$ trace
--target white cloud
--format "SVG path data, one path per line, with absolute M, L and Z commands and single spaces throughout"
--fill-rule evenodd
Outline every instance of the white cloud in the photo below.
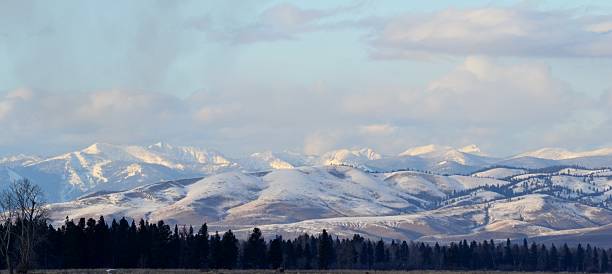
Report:
M 389 124 L 371 124 L 369 125 L 365 125 L 360 127 L 360 131 L 361 133 L 366 135 L 381 136 L 387 136 L 392 134 L 396 132 L 397 131 L 397 127 Z
M 415 120 L 431 122 L 470 123 L 482 123 L 487 124 L 504 123 L 519 124 L 534 117 L 543 122 L 562 119 L 563 114 L 578 107 L 581 102 L 565 83 L 553 77 L 547 66 L 535 63 L 517 64 L 500 64 L 486 57 L 467 57 L 463 63 L 450 72 L 431 82 L 423 89 L 392 90 L 385 92 L 360 94 L 347 97 L 344 101 L 344 109 L 354 114 L 382 116 L 389 115 L 400 120 Z
M 564 144 L 559 140 L 566 140 L 570 143 L 578 135 L 588 139 L 586 135 L 603 126 L 601 121 L 594 123 L 592 128 L 575 132 L 572 138 L 566 134 L 580 123 L 569 123 L 568 119 L 578 117 L 589 117 L 594 119 L 602 115 L 586 113 L 592 111 L 596 112 L 606 109 L 591 98 L 573 92 L 567 83 L 553 77 L 548 66 L 538 63 L 503 63 L 487 57 L 469 57 L 454 69 L 420 89 L 411 88 L 402 90 L 381 88 L 371 92 L 363 92 L 345 97 L 342 104 L 344 110 L 363 120 L 383 119 L 399 130 L 394 135 L 367 140 L 381 144 L 397 142 L 393 138 L 401 139 L 408 135 L 417 143 L 438 143 L 456 145 L 475 143 L 483 146 L 488 150 L 521 150 L 528 144 L 534 146 L 549 146 L 553 144 Z M 539 138 L 535 136 L 549 136 L 558 135 L 555 143 L 546 143 L 553 138 Z M 528 137 L 524 132 L 531 132 Z M 610 136 L 611 132 L 604 135 Z
M 317 83 L 313 93 L 312 88 L 281 89 L 254 87 L 251 91 L 197 92 L 183 99 L 162 93 L 115 90 L 68 94 L 22 89 L 0 95 L 0 128 L 4 129 L 0 137 L 0 152 L 11 148 L 14 152 L 37 153 L 57 152 L 82 147 L 94 142 L 104 142 L 128 144 L 144 144 L 161 140 L 170 142 L 215 148 L 236 155 L 262 150 L 303 149 L 306 153 L 316 154 L 342 147 L 370 146 L 385 153 L 394 153 L 414 144 L 437 143 L 459 146 L 474 143 L 493 153 L 514 151 L 529 147 L 572 144 L 588 140 L 603 145 L 612 133 L 610 114 L 612 93 L 604 93 L 599 100 L 574 93 L 568 85 L 552 76 L 548 66 L 535 62 L 507 63 L 485 57 L 470 57 L 444 75 L 419 88 L 391 88 L 378 85 L 376 89 L 357 88 L 342 92 L 318 92 L 329 89 Z
M 196 29 L 208 33 L 214 39 L 225 40 L 235 43 L 250 43 L 266 41 L 291 40 L 296 38 L 300 34 L 317 31 L 327 30 L 339 27 L 353 27 L 338 21 L 335 17 L 354 11 L 361 5 L 358 3 L 326 9 L 316 9 L 302 8 L 290 3 L 279 3 L 265 9 L 258 15 L 254 21 L 239 27 L 225 28 L 216 25 L 211 22 L 210 18 L 204 17 L 190 21 L 190 25 Z
M 326 152 L 331 150 L 337 148 L 338 144 L 339 138 L 336 134 L 327 132 L 328 133 L 318 132 L 310 134 L 305 138 L 303 147 L 304 153 L 311 155 L 319 155 Z
M 236 103 L 228 104 L 210 106 L 204 106 L 200 108 L 194 114 L 195 120 L 205 123 L 209 123 L 221 121 L 226 120 L 239 112 L 241 108 L 240 104 Z
M 427 14 L 406 14 L 388 19 L 382 26 L 377 28 L 369 35 L 374 57 L 383 58 L 414 58 L 418 56 L 439 54 L 454 55 L 527 56 L 580 57 L 612 57 L 612 36 L 609 17 L 587 15 L 581 16 L 572 11 L 554 10 L 548 12 L 517 7 L 503 8 L 489 8 L 461 9 L 448 9 Z

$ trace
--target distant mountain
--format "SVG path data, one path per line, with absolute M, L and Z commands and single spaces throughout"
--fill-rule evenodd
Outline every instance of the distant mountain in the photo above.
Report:
M 524 157 L 526 156 L 544 159 L 557 160 L 564 160 L 578 158 L 598 156 L 612 156 L 612 148 L 604 148 L 586 151 L 582 151 L 576 152 L 564 149 L 558 148 L 543 148 L 536 150 L 527 152 L 519 154 L 512 158 Z
M 371 149 L 367 148 L 353 150 L 347 149 L 343 149 L 331 151 L 324 154 L 319 158 L 318 164 L 323 165 L 345 165 L 357 167 L 364 167 L 363 164 L 369 161 L 374 160 L 378 160 L 382 158 L 380 154 Z
M 234 168 L 238 166 L 217 152 L 188 147 L 176 147 L 159 143 L 148 147 L 132 146 L 121 146 L 108 144 L 96 143 L 84 149 L 44 159 L 29 158 L 18 163 L 14 161 L 4 164 L 5 169 L 0 168 L 0 179 L 28 178 L 42 186 L 51 201 L 62 201 L 75 198 L 87 192 L 103 190 L 122 190 L 152 182 L 198 176 Z
M 86 195 L 74 201 L 54 205 L 54 212 L 59 216 L 66 214 L 74 217 L 85 216 L 91 212 L 117 217 L 125 215 L 140 218 L 162 219 L 180 223 L 196 223 L 202 220 L 238 225 L 277 223 L 287 223 L 325 217 L 396 215 L 423 211 L 437 206 L 439 201 L 455 193 L 489 185 L 502 185 L 508 182 L 490 179 L 465 176 L 442 176 L 408 171 L 379 174 L 371 174 L 356 168 L 340 166 L 323 166 L 273 170 L 269 172 L 245 173 L 238 171 L 225 172 L 200 179 L 163 182 L 143 186 L 124 191 L 102 192 Z
M 386 155 L 367 148 L 340 149 L 317 155 L 306 155 L 291 151 L 275 152 L 270 151 L 254 153 L 245 157 L 235 158 L 227 157 L 218 151 L 186 146 L 175 146 L 161 142 L 147 146 L 137 146 L 96 143 L 83 149 L 49 157 L 41 157 L 21 155 L 0 158 L 0 184 L 22 178 L 28 178 L 41 185 L 47 194 L 48 201 L 68 201 L 85 194 L 100 191 L 119 191 L 158 182 L 208 176 L 224 172 L 257 172 L 307 167 L 330 166 L 350 166 L 366 172 L 420 171 L 443 175 L 469 175 L 493 167 L 515 169 L 527 171 L 558 166 L 579 166 L 589 168 L 600 168 L 612 166 L 612 149 L 601 149 L 583 152 L 574 152 L 558 149 L 545 149 L 529 152 L 506 158 L 490 157 L 474 144 L 460 148 L 440 145 L 428 145 L 410 148 L 396 155 Z M 495 174 L 480 174 L 481 177 L 503 178 Z
M 593 169 L 559 168 L 546 172 L 530 173 L 526 170 L 493 168 L 471 176 L 453 175 L 437 175 L 413 171 L 372 173 L 348 166 L 307 166 L 298 168 L 249 173 L 238 171 L 224 172 L 200 178 L 154 183 L 122 191 L 92 193 L 75 200 L 51 205 L 52 219 L 61 222 L 66 215 L 74 218 L 104 215 L 109 218 L 131 217 L 152 220 L 164 220 L 171 223 L 196 225 L 206 221 L 212 229 L 233 229 L 239 234 L 245 234 L 254 226 L 259 226 L 268 237 L 278 234 L 293 236 L 303 233 L 319 233 L 323 228 L 339 236 L 351 236 L 356 233 L 375 238 L 398 239 L 442 242 L 463 239 L 496 239 L 532 237 L 552 237 L 556 235 L 571 235 L 575 230 L 602 231 L 612 220 L 612 169 Z
M 325 228 L 341 237 L 357 233 L 377 238 L 393 238 L 441 242 L 462 239 L 496 239 L 534 237 L 547 241 L 573 238 L 579 230 L 599 239 L 609 228 L 605 226 L 612 222 L 612 158 L 605 149 L 582 152 L 545 149 L 506 158 L 488 156 L 475 145 L 459 148 L 437 145 L 422 146 L 408 149 L 396 155 L 385 155 L 368 148 L 340 149 L 317 155 L 305 155 L 294 152 L 261 152 L 238 158 L 227 157 L 215 150 L 159 143 L 147 146 L 128 146 L 97 143 L 83 149 L 50 157 L 14 156 L 0 159 L 0 181 L 3 185 L 12 180 L 27 178 L 42 186 L 50 203 L 52 221 L 60 224 L 67 215 L 72 218 L 104 216 L 119 218 L 124 216 L 182 224 L 199 224 L 207 221 L 212 229 L 233 229 L 240 234 L 257 225 L 268 235 L 280 234 L 293 236 L 300 233 L 315 233 Z
M 408 169 L 426 171 L 443 174 L 468 174 L 485 167 L 490 166 L 500 160 L 492 157 L 485 156 L 477 146 L 471 145 L 457 149 L 448 146 L 432 145 L 427 145 L 408 149 L 396 156 L 390 156 L 366 162 L 364 166 L 372 170 L 379 171 L 383 171 L 404 170 Z
M 315 156 L 308 156 L 293 152 L 288 151 L 280 152 L 275 152 L 267 151 L 265 152 L 253 153 L 247 157 L 238 159 L 235 161 L 244 169 L 250 171 L 257 171 L 279 169 L 290 169 L 298 167 L 312 165 L 317 161 Z

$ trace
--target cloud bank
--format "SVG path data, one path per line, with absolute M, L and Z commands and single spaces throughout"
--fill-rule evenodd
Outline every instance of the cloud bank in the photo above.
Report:
M 419 56 L 435 54 L 460 55 L 516 56 L 529 57 L 612 57 L 612 16 L 582 15 L 572 10 L 560 10 L 542 11 L 517 7 L 503 8 L 488 8 L 464 9 L 448 9 L 425 14 L 406 14 L 389 18 L 372 32 L 369 39 L 373 52 L 373 56 L 379 58 L 418 58 Z
M 557 9 L 542 10 L 519 7 L 451 8 L 428 11 L 369 13 L 362 2 L 336 6 L 278 2 L 264 5 L 248 3 L 240 6 L 187 1 L 169 4 L 159 3 L 142 8 L 139 2 L 106 5 L 95 2 L 80 3 L 76 9 L 51 8 L 46 2 L 12 2 L 0 14 L 0 154 L 15 153 L 47 154 L 84 147 L 94 142 L 145 144 L 159 141 L 215 148 L 231 154 L 243 154 L 263 150 L 289 149 L 315 153 L 342 147 L 369 146 L 386 153 L 396 153 L 414 145 L 437 143 L 459 146 L 476 143 L 492 153 L 504 154 L 542 146 L 560 146 L 572 148 L 612 145 L 612 92 L 595 90 L 588 94 L 578 92 L 567 79 L 555 74 L 551 60 L 587 60 L 596 59 L 606 64 L 612 55 L 612 16 Z
M 216 148 L 226 152 L 241 153 L 272 149 L 298 149 L 310 153 L 320 153 L 333 148 L 367 145 L 388 152 L 398 152 L 414 144 L 435 143 L 459 145 L 476 143 L 497 152 L 500 143 L 505 143 L 503 152 L 509 153 L 527 147 L 572 143 L 578 145 L 583 142 L 606 144 L 605 137 L 611 135 L 610 92 L 602 94 L 600 98 L 591 98 L 576 93 L 564 82 L 553 77 L 548 66 L 538 63 L 502 63 L 486 57 L 468 57 L 459 65 L 444 75 L 419 88 L 396 89 L 390 88 L 352 90 L 348 92 L 327 92 L 320 87 L 298 89 L 292 92 L 269 90 L 247 93 L 236 91 L 217 93 L 202 91 L 182 99 L 174 96 L 160 93 L 117 90 L 102 91 L 72 95 L 23 89 L 7 92 L 0 98 L 0 127 L 4 129 L 0 142 L 9 147 L 32 143 L 34 149 L 48 150 L 48 147 L 78 147 L 99 141 L 115 143 L 151 143 L 158 140 Z

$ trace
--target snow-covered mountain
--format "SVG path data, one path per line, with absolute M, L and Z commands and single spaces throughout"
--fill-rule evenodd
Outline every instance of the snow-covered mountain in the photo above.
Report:
M 363 163 L 363 166 L 371 170 L 384 172 L 396 170 L 402 170 L 409 169 L 425 171 L 429 171 L 442 174 L 468 174 L 480 169 L 490 166 L 499 161 L 499 159 L 487 156 L 475 145 L 471 145 L 457 149 L 449 146 L 430 145 L 411 148 L 395 156 L 383 157 Z
M 357 233 L 377 238 L 446 241 L 462 239 L 497 239 L 531 237 L 549 237 L 572 234 L 577 230 L 602 231 L 612 220 L 612 169 L 592 169 L 560 168 L 534 173 L 523 170 L 509 170 L 494 168 L 470 176 L 456 175 L 437 175 L 414 171 L 371 173 L 349 166 L 305 167 L 250 173 L 238 171 L 225 172 L 196 179 L 160 182 L 123 191 L 94 193 L 72 201 L 51 205 L 52 219 L 60 222 L 67 216 L 74 218 L 102 215 L 118 218 L 125 216 L 166 221 L 179 224 L 199 224 L 206 221 L 213 229 L 233 229 L 245 235 L 253 226 L 259 226 L 266 235 L 282 234 L 289 236 L 304 233 L 319 233 L 323 228 L 339 236 L 350 236 Z
M 612 156 L 612 148 L 604 148 L 586 151 L 580 151 L 576 152 L 565 149 L 559 148 L 544 148 L 536 150 L 522 153 L 514 157 L 515 158 L 528 156 L 537 158 L 555 160 L 563 160 L 577 158 L 599 156 Z
M 199 224 L 207 221 L 212 228 L 224 229 L 231 228 L 242 234 L 257 224 L 267 234 L 292 235 L 305 232 L 315 233 L 325 228 L 338 235 L 362 234 L 374 237 L 397 238 L 430 241 L 444 241 L 462 239 L 504 239 L 508 237 L 536 237 L 548 241 L 573 237 L 580 231 L 597 236 L 611 229 L 606 227 L 612 220 L 612 158 L 605 149 L 582 152 L 546 149 L 505 158 L 489 156 L 474 145 L 458 148 L 436 145 L 415 147 L 394 155 L 386 155 L 367 148 L 339 149 L 318 155 L 305 155 L 294 152 L 259 152 L 244 157 L 232 158 L 214 150 L 159 143 L 147 146 L 128 146 L 97 143 L 83 149 L 50 157 L 14 156 L 0 159 L 0 185 L 21 178 L 28 178 L 41 186 L 47 194 L 54 222 L 62 222 L 66 216 L 74 218 L 104 215 L 110 218 L 126 216 L 182 224 Z
M 218 152 L 199 149 L 191 147 L 176 147 L 160 143 L 146 147 L 136 146 L 125 146 L 97 143 L 83 149 L 48 158 L 26 158 L 17 164 L 13 161 L 0 166 L 0 180 L 5 183 L 10 179 L 21 178 L 29 178 L 42 187 L 46 191 L 49 201 L 61 201 L 75 198 L 87 192 L 103 190 L 122 190 L 153 182 L 198 176 L 235 168 L 236 164 L 230 161 Z
M 440 145 L 428 145 L 411 148 L 396 155 L 385 155 L 368 148 L 340 149 L 328 152 L 318 156 L 286 151 L 282 152 L 262 152 L 239 158 L 230 158 L 214 150 L 183 146 L 174 146 L 162 142 L 147 146 L 132 146 L 97 143 L 83 149 L 50 157 L 39 157 L 20 155 L 0 158 L 0 184 L 22 178 L 29 178 L 43 187 L 50 201 L 67 201 L 91 192 L 125 190 L 143 185 L 157 182 L 199 177 L 230 171 L 253 172 L 321 166 L 350 166 L 369 172 L 386 172 L 412 170 L 451 175 L 461 174 L 468 175 L 492 167 L 526 170 L 539 169 L 556 166 L 581 166 L 590 168 L 612 167 L 612 149 L 601 149 L 583 152 L 573 152 L 557 149 L 544 149 L 507 158 L 502 158 L 487 156 L 476 144 L 458 148 Z M 481 174 L 481 177 L 501 178 L 497 175 Z
M 364 164 L 370 161 L 374 160 L 378 160 L 382 158 L 380 154 L 369 148 L 365 148 L 361 149 L 341 149 L 328 152 L 322 155 L 319 160 L 318 163 L 322 165 L 345 165 L 365 168 Z
M 279 169 L 291 169 L 297 167 L 312 165 L 317 161 L 316 156 L 308 156 L 298 153 L 289 151 L 277 152 L 266 151 L 264 152 L 253 153 L 247 157 L 241 158 L 236 160 L 242 169 L 249 171 L 257 171 Z

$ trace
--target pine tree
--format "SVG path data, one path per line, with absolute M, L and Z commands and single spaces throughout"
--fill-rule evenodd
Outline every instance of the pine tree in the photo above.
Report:
M 319 269 L 328 269 L 332 261 L 332 255 L 333 241 L 325 229 L 324 229 L 319 237 L 318 242 L 318 263 Z
M 222 268 L 223 264 L 222 260 L 223 258 L 221 242 L 221 239 L 219 235 L 218 230 L 210 239 L 210 257 L 209 262 L 210 260 L 210 265 L 213 269 L 217 269 Z
M 304 259 L 304 269 L 308 269 L 307 270 L 312 268 L 312 257 L 313 257 L 312 253 L 312 249 L 309 243 L 307 242 L 304 247 L 303 255 Z
M 382 239 L 380 239 L 376 244 L 374 254 L 375 252 L 374 258 L 375 256 L 375 261 L 377 269 L 381 269 L 385 262 L 385 248 L 384 243 Z
M 555 245 L 553 244 L 552 243 L 550 250 L 548 260 L 548 265 L 546 269 L 547 270 L 549 270 L 555 272 L 559 270 L 559 257 L 557 249 Z
M 602 249 L 600 261 L 600 272 L 606 273 L 610 270 L 609 267 L 609 259 L 606 250 Z
M 560 270 L 563 271 L 575 271 L 574 264 L 573 256 L 572 253 L 566 243 L 563 247 L 562 250 L 562 254 L 560 260 Z
M 265 241 L 259 228 L 254 228 L 248 239 L 245 243 L 244 247 L 242 265 L 243 263 L 243 268 L 250 269 L 262 269 L 267 267 L 266 258 L 266 250 L 267 250 Z
M 581 244 L 578 244 L 575 254 L 575 270 L 581 272 L 583 272 L 585 268 L 584 267 L 584 261 L 585 253 L 584 249 Z
M 221 268 L 228 269 L 233 269 L 236 265 L 238 257 L 238 241 L 232 231 L 228 229 L 228 231 L 224 233 L 220 243 L 221 247 Z
M 283 241 L 281 236 L 276 236 L 270 243 L 269 253 L 268 258 L 269 256 L 270 265 L 272 269 L 277 269 L 282 265 L 283 261 Z
M 196 237 L 196 252 L 198 260 L 197 264 L 199 268 L 203 269 L 207 269 L 209 266 L 209 238 L 207 225 L 205 222 L 200 228 Z
M 294 242 L 291 240 L 287 240 L 284 244 L 283 249 L 284 257 L 283 262 L 284 268 L 292 269 L 296 268 L 296 263 L 297 261 L 295 247 Z

